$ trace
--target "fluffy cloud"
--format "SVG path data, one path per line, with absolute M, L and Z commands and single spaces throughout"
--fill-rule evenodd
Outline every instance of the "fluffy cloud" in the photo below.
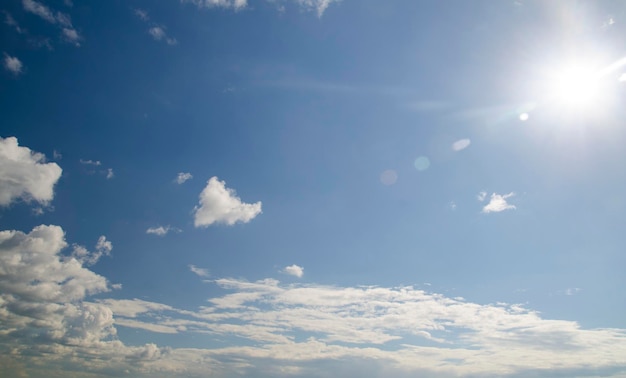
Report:
M 17 57 L 13 57 L 6 54 L 4 54 L 4 65 L 5 69 L 15 75 L 20 75 L 18 74 L 22 73 L 23 68 L 23 64 L 22 63 Z
M 229 225 L 233 225 L 238 222 L 247 223 L 261 213 L 262 204 L 260 201 L 253 204 L 244 203 L 236 194 L 234 190 L 225 187 L 225 182 L 220 180 L 216 177 L 212 177 L 208 181 L 206 186 L 199 196 L 199 205 L 194 208 L 194 223 L 195 227 L 205 227 L 217 223 L 223 223 Z
M 189 267 L 190 271 L 197 275 L 201 277 L 209 277 L 210 275 L 209 271 L 207 269 L 196 267 L 198 266 L 193 265 L 189 265 Z
M 482 212 L 484 213 L 499 212 L 512 209 L 517 209 L 514 205 L 509 204 L 506 200 L 511 197 L 515 195 L 513 192 L 507 194 L 501 195 L 494 193 L 491 195 L 489 203 L 483 207 Z M 483 198 L 484 201 L 484 195 Z
M 163 226 L 153 227 L 148 228 L 146 231 L 147 234 L 151 234 L 159 236 L 164 236 L 170 232 L 171 231 L 177 232 L 181 232 L 181 230 L 170 226 L 168 225 L 164 227 Z
M 304 268 L 294 264 L 293 265 L 285 267 L 282 271 L 283 273 L 298 277 L 299 278 L 303 277 L 304 272 Z
M 182 184 L 187 181 L 193 178 L 192 174 L 188 172 L 179 172 L 175 180 L 176 183 L 178 184 Z
M 28 147 L 19 147 L 18 140 L 14 137 L 0 138 L 0 205 L 8 205 L 16 199 L 23 199 L 27 201 L 34 200 L 42 204 L 45 204 L 53 199 L 54 195 L 54 186 L 61 176 L 62 170 L 56 163 L 45 163 L 45 155 L 31 151 Z
M 84 265 L 93 265 L 99 261 L 102 256 L 109 256 L 112 249 L 112 243 L 107 240 L 105 236 L 100 236 L 95 247 L 95 251 L 93 252 L 88 251 L 85 247 L 78 245 L 74 245 L 73 251 L 71 256 Z

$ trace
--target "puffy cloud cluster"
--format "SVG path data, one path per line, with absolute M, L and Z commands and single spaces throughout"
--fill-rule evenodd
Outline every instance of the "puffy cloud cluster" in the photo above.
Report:
M 283 269 L 283 273 L 295 276 L 299 278 L 303 277 L 304 272 L 304 268 L 299 266 L 295 264 L 288 266 Z
M 507 194 L 501 195 L 493 192 L 488 203 L 483 207 L 482 212 L 484 213 L 499 212 L 507 210 L 516 209 L 516 206 L 508 203 L 507 199 L 514 196 L 516 194 L 512 192 Z M 478 197 L 480 201 L 484 200 L 487 193 L 481 192 Z
M 61 30 L 61 34 L 65 40 L 78 46 L 80 46 L 79 42 L 83 39 L 73 26 L 69 15 L 58 11 L 54 11 L 44 4 L 33 0 L 22 0 L 23 9 L 36 15 L 50 23 L 58 26 Z
M 262 204 L 260 201 L 252 204 L 242 202 L 233 189 L 226 188 L 224 181 L 220 181 L 217 177 L 212 177 L 208 181 L 206 186 L 199 196 L 199 205 L 194 210 L 194 225 L 197 227 L 205 227 L 217 223 L 223 223 L 229 225 L 233 225 L 238 222 L 246 223 L 255 218 L 261 211 Z
M 32 151 L 26 147 L 19 146 L 18 141 L 15 137 L 0 138 L 0 205 L 8 205 L 17 199 L 32 200 L 45 204 L 53 199 L 54 193 L 54 187 L 61 175 L 62 169 L 55 163 L 45 163 L 45 155 Z
M 8 54 L 4 54 L 4 68 L 16 76 L 22 73 L 23 68 L 23 64 L 17 57 L 9 56 Z

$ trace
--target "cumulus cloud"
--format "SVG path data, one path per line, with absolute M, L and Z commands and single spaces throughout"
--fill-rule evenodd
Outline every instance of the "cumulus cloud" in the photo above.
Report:
M 54 187 L 61 175 L 62 169 L 55 163 L 45 163 L 45 155 L 32 151 L 26 147 L 19 147 L 16 137 L 0 138 L 0 206 L 5 206 L 18 199 L 29 201 L 33 200 L 42 204 L 46 204 L 54 198 Z
M 516 194 L 512 192 L 507 194 L 502 195 L 495 193 L 491 195 L 489 203 L 483 207 L 482 212 L 484 213 L 499 212 L 507 210 L 516 209 L 516 206 L 512 205 L 507 202 L 507 199 L 514 196 Z
M 303 277 L 304 272 L 304 268 L 294 264 L 284 268 L 282 271 L 283 273 L 298 277 L 299 278 Z
M 4 65 L 5 69 L 12 73 L 12 74 L 17 76 L 18 75 L 22 73 L 23 69 L 23 65 L 21 61 L 16 57 L 10 56 L 9 55 L 5 53 L 4 56 Z
M 74 245 L 73 251 L 71 256 L 84 265 L 93 265 L 99 261 L 102 256 L 109 256 L 112 249 L 112 243 L 107 240 L 105 236 L 100 236 L 93 252 L 88 251 L 85 247 L 78 245 Z
M 189 267 L 190 271 L 197 275 L 201 277 L 209 277 L 210 275 L 209 271 L 206 269 L 197 267 L 197 266 L 190 264 Z
M 177 228 L 176 228 L 169 225 L 165 226 L 151 227 L 146 230 L 146 234 L 151 234 L 159 236 L 164 236 L 170 232 L 181 232 L 181 230 Z
M 225 188 L 225 182 L 220 180 L 216 177 L 212 177 L 208 181 L 206 186 L 199 196 L 199 206 L 194 207 L 194 223 L 195 227 L 206 227 L 216 223 L 223 223 L 229 225 L 233 225 L 238 222 L 247 223 L 262 212 L 262 204 L 260 201 L 252 204 L 242 202 L 233 189 Z
M 176 183 L 178 184 L 182 184 L 187 181 L 193 178 L 193 176 L 191 173 L 187 172 L 179 172 L 175 180 Z

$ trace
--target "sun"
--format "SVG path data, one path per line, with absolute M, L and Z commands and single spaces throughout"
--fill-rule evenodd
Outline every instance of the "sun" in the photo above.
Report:
M 595 70 L 583 66 L 575 65 L 564 67 L 556 73 L 552 89 L 553 93 L 552 96 L 555 102 L 563 106 L 580 109 L 591 107 L 597 102 L 602 100 L 599 98 L 602 97 L 601 79 Z

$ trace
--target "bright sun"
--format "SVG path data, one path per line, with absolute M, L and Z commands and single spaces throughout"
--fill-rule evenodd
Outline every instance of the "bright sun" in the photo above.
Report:
M 592 105 L 598 101 L 602 94 L 599 75 L 593 70 L 583 67 L 571 66 L 565 68 L 556 74 L 553 91 L 554 100 L 562 105 L 579 108 L 585 108 Z

